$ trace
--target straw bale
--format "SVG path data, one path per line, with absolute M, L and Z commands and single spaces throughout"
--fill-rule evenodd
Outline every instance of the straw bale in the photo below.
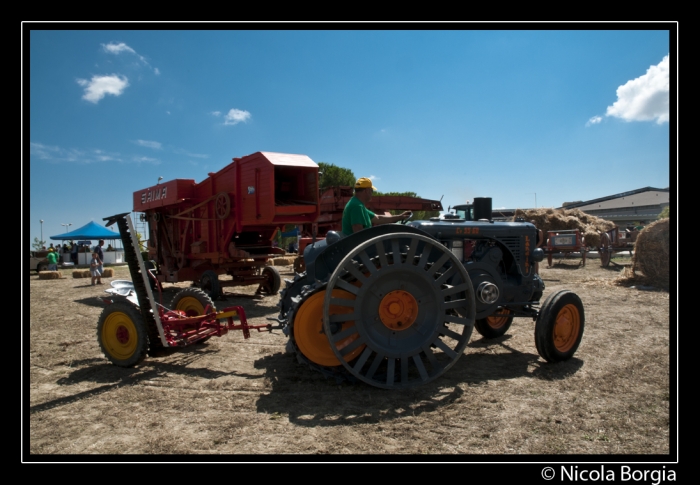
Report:
M 670 244 L 669 219 L 667 218 L 655 222 L 642 229 L 637 238 L 632 259 L 632 272 L 636 277 L 636 272 L 638 271 L 648 278 L 650 282 L 656 286 L 664 288 L 668 288 L 670 283 Z
M 541 208 L 527 210 L 517 209 L 514 214 L 514 218 L 522 217 L 527 221 L 533 221 L 536 227 L 542 230 L 546 242 L 548 231 L 553 230 L 567 230 L 578 229 L 584 238 L 587 247 L 598 247 L 600 244 L 600 232 L 605 232 L 616 227 L 613 222 L 587 214 L 578 208 L 568 209 Z
M 39 279 L 45 279 L 43 280 L 52 279 L 61 279 L 62 277 L 61 273 L 57 271 L 41 271 L 38 273 Z
M 72 273 L 72 277 L 75 278 L 89 278 L 91 277 L 90 272 L 89 270 L 74 270 Z
M 114 275 L 114 270 L 111 268 L 104 268 L 103 270 L 102 277 L 107 277 L 107 278 L 115 276 Z

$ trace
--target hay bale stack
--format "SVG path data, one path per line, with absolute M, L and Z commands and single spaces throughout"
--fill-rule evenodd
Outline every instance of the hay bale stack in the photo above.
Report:
M 41 271 L 38 273 L 39 279 L 47 280 L 50 279 L 61 279 L 62 277 L 61 273 L 57 271 Z
M 90 272 L 89 270 L 74 270 L 72 273 L 73 278 L 89 278 L 91 277 Z
M 563 209 L 544 208 L 525 210 L 517 209 L 514 214 L 514 218 L 521 217 L 528 221 L 534 221 L 535 226 L 543 231 L 546 244 L 548 230 L 567 230 L 578 229 L 584 238 L 587 247 L 598 247 L 600 244 L 600 233 L 605 232 L 615 227 L 615 223 L 585 213 L 579 209 Z
M 670 244 L 669 219 L 665 218 L 648 225 L 639 234 L 636 240 L 632 260 L 632 272 L 635 277 L 637 271 L 641 272 L 653 284 L 664 288 L 668 288 L 670 283 Z

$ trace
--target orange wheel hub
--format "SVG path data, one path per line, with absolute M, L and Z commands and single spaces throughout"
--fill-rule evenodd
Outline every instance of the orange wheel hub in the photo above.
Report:
M 323 327 L 323 308 L 326 291 L 320 291 L 309 298 L 298 310 L 294 319 L 294 326 L 293 330 L 296 343 L 303 355 L 314 363 L 324 366 L 337 366 L 341 365 L 329 343 Z M 351 307 L 331 305 L 329 314 L 346 314 L 354 312 Z M 342 349 L 357 339 L 360 336 L 356 333 L 336 343 L 337 349 Z M 332 293 L 333 298 L 355 299 L 354 295 L 344 290 L 334 289 Z M 348 363 L 361 353 L 366 345 L 361 345 L 343 357 Z M 341 331 L 354 325 L 354 321 L 349 321 L 342 324 Z
M 415 298 L 409 293 L 403 290 L 394 290 L 384 296 L 379 306 L 379 316 L 383 324 L 388 328 L 395 331 L 401 331 L 407 329 L 415 322 L 418 312 L 418 304 Z
M 497 329 L 501 327 L 507 323 L 510 317 L 511 313 L 509 310 L 503 311 L 505 312 L 490 315 L 486 318 L 489 326 L 492 328 Z
M 568 304 L 562 308 L 557 315 L 553 331 L 553 338 L 556 349 L 561 352 L 566 352 L 570 350 L 576 342 L 578 336 L 580 332 L 581 324 L 580 315 L 576 306 L 572 304 Z

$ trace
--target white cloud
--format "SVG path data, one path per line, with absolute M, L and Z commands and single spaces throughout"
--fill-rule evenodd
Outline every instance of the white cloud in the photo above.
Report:
M 376 176 L 372 175 L 368 176 L 370 177 L 366 177 L 368 178 L 373 182 L 380 180 L 380 178 Z
M 129 46 L 122 42 L 123 43 L 117 43 L 101 44 L 104 50 L 109 53 L 115 54 L 119 54 L 123 52 L 128 52 L 137 55 L 135 51 Z
M 160 149 L 162 148 L 162 144 L 160 142 L 143 140 L 136 140 L 136 144 L 140 145 L 141 146 L 156 149 Z
M 669 121 L 669 55 L 666 55 L 658 65 L 651 66 L 645 74 L 618 87 L 617 92 L 618 100 L 612 105 L 607 108 L 606 115 L 623 119 L 627 121 L 646 121 L 655 120 L 659 124 Z
M 93 76 L 91 80 L 77 79 L 77 83 L 85 88 L 82 98 L 95 104 L 108 94 L 116 96 L 120 96 L 129 85 L 128 79 L 124 76 L 113 74 L 114 75 Z
M 211 112 L 212 115 L 216 117 L 220 116 L 221 114 L 221 112 L 219 111 L 215 111 Z
M 591 125 L 600 123 L 602 121 L 602 117 L 597 115 L 591 118 L 590 118 L 586 124 L 586 126 L 590 126 Z
M 142 156 L 138 156 L 140 157 L 133 157 L 132 161 L 139 163 L 147 163 L 157 165 L 158 165 L 162 162 L 159 160 L 154 158 Z
M 132 48 L 123 42 L 117 43 L 110 42 L 109 44 L 101 44 L 105 52 L 112 54 L 118 55 L 123 53 L 127 53 L 135 55 L 142 62 L 151 69 L 151 67 L 145 57 L 139 54 Z M 158 68 L 152 68 L 155 74 L 157 75 L 161 74 Z
M 247 122 L 247 120 L 251 118 L 251 114 L 247 111 L 235 109 L 231 109 L 225 116 L 224 125 L 235 125 L 241 122 Z

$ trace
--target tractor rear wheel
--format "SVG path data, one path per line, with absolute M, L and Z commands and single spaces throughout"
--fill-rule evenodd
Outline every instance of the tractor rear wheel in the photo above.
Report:
M 323 308 L 323 325 L 326 336 L 337 359 L 353 376 L 373 386 L 389 389 L 410 388 L 432 381 L 452 366 L 461 355 L 469 340 L 474 326 L 475 312 L 475 295 L 468 273 L 452 252 L 435 239 L 412 233 L 396 233 L 382 235 L 364 242 L 345 256 L 333 272 L 326 287 Z M 334 307 L 344 308 L 343 312 L 333 311 Z
M 99 318 L 97 329 L 97 336 L 100 347 L 107 358 L 114 364 L 121 367 L 131 367 L 141 362 L 146 356 L 148 349 L 148 338 L 145 324 L 139 310 L 130 303 L 122 302 L 115 302 L 106 306 Z
M 483 319 L 477 319 L 475 323 L 475 327 L 479 334 L 488 339 L 497 338 L 505 334 L 512 324 L 514 316 L 512 311 L 505 309 L 501 309 Z
M 579 297 L 574 293 L 568 290 L 561 290 L 550 295 L 545 301 L 538 316 L 535 327 L 535 339 L 536 347 L 540 356 L 549 362 L 557 362 L 570 359 L 579 347 L 583 335 L 585 320 L 583 305 Z

